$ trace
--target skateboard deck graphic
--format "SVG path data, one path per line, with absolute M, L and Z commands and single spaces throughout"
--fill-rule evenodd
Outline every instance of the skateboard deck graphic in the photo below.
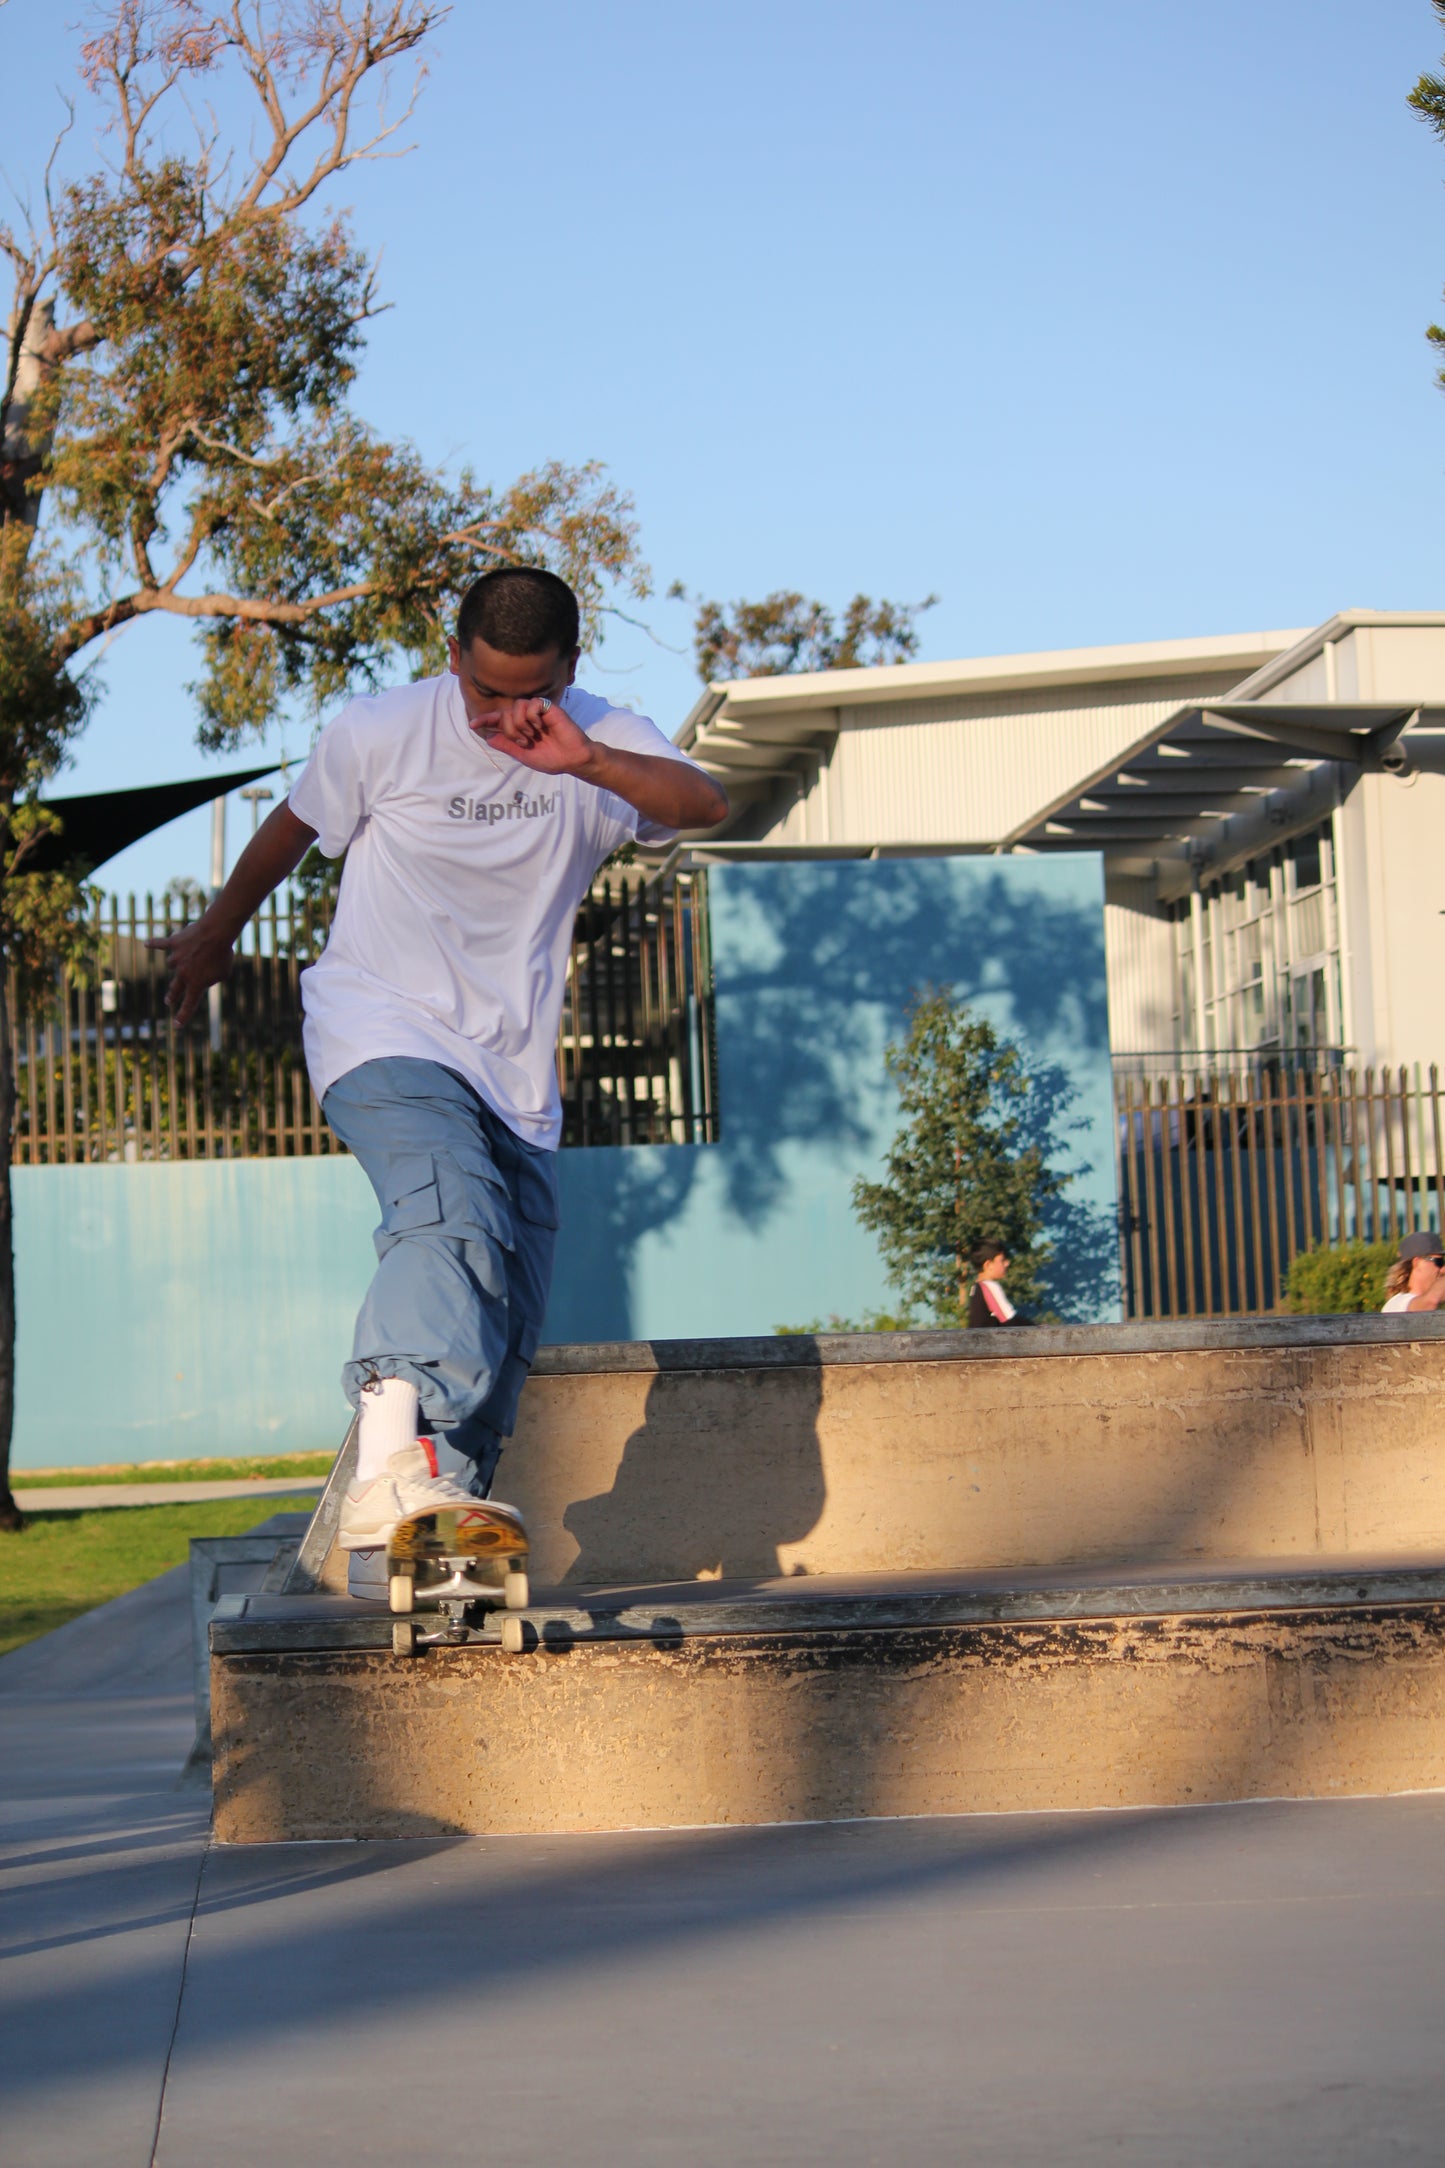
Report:
M 475 1505 L 448 1507 L 407 1518 L 394 1528 L 387 1545 L 389 1604 L 397 1619 L 392 1636 L 397 1653 L 412 1654 L 419 1640 L 434 1642 L 466 1638 L 465 1615 L 471 1605 L 499 1607 L 510 1613 L 525 1609 L 528 1602 L 528 1539 L 520 1516 L 505 1506 L 479 1501 Z M 418 1636 L 409 1616 L 418 1605 L 434 1605 L 449 1615 L 449 1627 L 437 1633 Z M 502 1619 L 502 1642 L 509 1649 L 521 1647 L 520 1620 Z

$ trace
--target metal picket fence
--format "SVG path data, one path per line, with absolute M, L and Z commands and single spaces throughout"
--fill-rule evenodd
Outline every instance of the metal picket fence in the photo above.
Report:
M 320 1155 L 340 1150 L 310 1089 L 302 1056 L 300 974 L 325 944 L 330 910 L 288 894 L 273 899 L 242 933 L 231 977 L 187 1030 L 177 1030 L 164 1002 L 166 959 L 145 944 L 197 916 L 200 900 L 108 898 L 91 920 L 85 969 L 59 977 L 49 1001 L 22 1007 L 11 978 L 11 1049 L 18 1096 L 11 1159 L 25 1165 Z M 594 883 L 575 925 L 557 1053 L 566 1145 L 711 1142 L 717 1135 L 716 1068 L 705 871 L 675 870 L 661 877 L 629 869 Z
M 1202 1071 L 1115 1078 L 1115 1102 L 1122 1269 L 1127 1316 L 1140 1319 L 1238 1316 L 1273 1312 L 1282 1306 L 1284 1278 L 1294 1257 L 1306 1250 L 1351 1239 L 1394 1240 L 1407 1231 L 1445 1226 L 1445 1167 L 1439 1070 L 1316 1068 L 1303 1063 L 1221 1073 Z

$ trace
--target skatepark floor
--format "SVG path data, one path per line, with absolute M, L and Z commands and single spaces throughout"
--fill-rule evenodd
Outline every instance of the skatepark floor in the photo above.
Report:
M 806 2168 L 1035 2168 L 1286 2168 L 1439 2161 L 1445 2106 L 1445 1796 L 661 1833 L 221 1848 L 209 1843 L 206 1795 L 174 1789 L 193 1734 L 184 1567 L 0 1660 L 0 2151 L 8 2168 L 277 2168 L 494 2158 L 510 2167 Z

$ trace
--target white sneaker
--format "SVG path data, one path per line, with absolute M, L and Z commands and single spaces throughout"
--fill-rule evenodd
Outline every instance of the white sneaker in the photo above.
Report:
M 432 1473 L 433 1461 L 422 1444 L 391 1453 L 386 1472 L 361 1485 L 349 1485 L 343 1501 L 337 1536 L 338 1546 L 347 1552 L 385 1546 L 400 1520 L 450 1507 L 477 1507 L 476 1496 L 452 1476 Z

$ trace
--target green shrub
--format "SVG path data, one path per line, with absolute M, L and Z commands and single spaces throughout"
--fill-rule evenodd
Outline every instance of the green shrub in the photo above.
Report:
M 1395 1256 L 1396 1244 L 1389 1241 L 1368 1242 L 1357 1240 L 1300 1253 L 1291 1263 L 1285 1282 L 1285 1309 L 1294 1314 L 1326 1315 L 1378 1311 L 1385 1301 L 1385 1276 Z
M 880 1310 L 865 1313 L 861 1319 L 849 1320 L 834 1314 L 826 1321 L 816 1320 L 800 1325 L 781 1324 L 774 1327 L 775 1334 L 782 1336 L 826 1334 L 899 1332 L 923 1329 L 939 1329 L 930 1320 L 921 1325 L 909 1312 L 892 1313 Z

